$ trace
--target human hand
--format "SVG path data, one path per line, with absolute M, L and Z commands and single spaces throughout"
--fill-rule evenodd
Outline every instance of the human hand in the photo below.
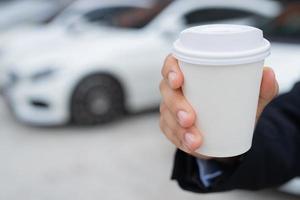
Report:
M 160 128 L 167 138 L 178 148 L 201 159 L 210 159 L 212 158 L 195 153 L 195 150 L 199 148 L 203 140 L 200 130 L 195 126 L 196 118 L 202 116 L 196 116 L 195 112 L 184 96 L 182 91 L 182 87 L 184 82 L 184 78 L 177 61 L 174 57 L 170 55 L 166 59 L 162 71 L 163 79 L 160 84 L 160 90 L 162 97 L 162 101 L 160 107 Z M 279 87 L 274 73 L 272 69 L 266 66 L 263 71 L 263 76 L 260 90 L 259 101 L 257 111 L 256 120 L 257 120 L 268 103 L 277 95 Z

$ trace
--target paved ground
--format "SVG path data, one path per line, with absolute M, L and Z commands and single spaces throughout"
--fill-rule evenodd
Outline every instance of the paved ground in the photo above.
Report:
M 135 116 L 111 125 L 102 127 L 81 128 L 67 127 L 47 129 L 28 127 L 16 122 L 7 111 L 2 101 L 0 99 L 0 200 L 64 200 L 68 199 L 77 200 L 99 200 L 127 200 L 194 200 L 198 199 L 207 200 L 221 199 L 226 200 L 242 199 L 271 200 L 300 199 L 295 197 L 271 191 L 253 192 L 246 192 L 238 191 L 220 194 L 204 195 L 197 195 L 180 190 L 177 185 L 169 180 L 172 161 L 173 148 L 159 132 L 158 123 L 158 115 L 154 113 Z

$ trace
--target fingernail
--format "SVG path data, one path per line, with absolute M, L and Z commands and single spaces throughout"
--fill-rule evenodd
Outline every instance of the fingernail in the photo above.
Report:
M 195 142 L 195 136 L 191 133 L 186 133 L 184 137 L 184 142 L 186 146 L 187 146 L 190 150 Z
M 177 117 L 181 126 L 184 126 L 184 122 L 188 120 L 188 115 L 190 115 L 186 112 L 184 111 L 180 111 L 177 113 Z
M 168 75 L 168 81 L 171 87 L 173 87 L 173 83 L 177 78 L 177 74 L 174 72 L 170 72 Z
M 272 74 L 273 78 L 277 78 L 276 77 L 274 70 L 271 68 L 269 68 L 269 69 Z
M 271 73 L 273 77 L 273 78 L 277 78 L 276 77 L 274 70 L 270 67 L 266 67 L 265 66 L 264 71 L 268 71 L 271 72 Z

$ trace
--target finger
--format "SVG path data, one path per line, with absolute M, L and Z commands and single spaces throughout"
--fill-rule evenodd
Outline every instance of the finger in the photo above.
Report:
M 174 117 L 169 109 L 165 106 L 167 108 L 161 113 L 161 117 L 165 120 L 162 122 L 166 123 L 164 125 L 170 128 L 173 132 L 176 137 L 181 140 L 182 137 L 180 137 L 184 134 L 185 130 L 184 128 L 180 126 L 180 125 Z
M 168 110 L 167 106 L 163 103 L 161 105 L 161 120 L 162 124 L 161 125 L 162 127 L 166 127 L 173 133 L 173 137 L 176 137 L 176 139 L 178 142 L 178 144 L 176 146 L 179 148 L 188 150 L 188 148 L 186 148 L 182 142 L 182 135 L 184 134 L 185 130 L 178 124 L 177 120 L 173 117 L 172 113 Z
M 168 127 L 166 122 L 165 121 L 165 117 L 164 119 L 161 115 L 160 120 L 160 128 L 161 130 L 170 142 L 172 142 L 176 147 L 180 148 L 182 146 L 181 142 L 178 137 L 174 134 L 172 129 Z
M 277 96 L 279 88 L 274 71 L 270 68 L 269 67 L 265 67 L 263 71 L 263 75 L 260 92 L 258 107 L 257 112 L 257 118 L 259 117 L 266 106 L 273 98 Z
M 187 147 L 190 151 L 190 153 L 194 153 L 201 145 L 202 143 L 202 137 L 201 133 L 197 127 L 194 126 L 190 128 L 182 135 L 181 136 L 181 140 L 185 147 Z
M 200 132 L 196 127 L 192 127 L 188 129 L 185 129 L 181 127 L 168 109 L 166 109 L 161 115 L 163 119 L 164 126 L 168 127 L 172 132 L 176 138 L 180 141 L 181 146 L 178 146 L 178 147 L 188 151 L 189 153 L 193 152 L 200 147 L 202 141 L 202 137 Z
M 168 83 L 172 89 L 177 89 L 181 87 L 182 87 L 184 81 L 184 77 L 179 67 L 177 60 L 171 55 L 169 55 L 166 59 L 163 67 L 161 72 L 164 79 L 168 80 Z
M 190 127 L 195 124 L 196 115 L 192 107 L 187 101 L 183 95 L 181 90 L 180 89 L 174 90 L 170 88 L 166 81 L 167 80 L 163 80 L 160 85 L 160 89 L 164 103 L 172 113 L 172 114 L 177 120 L 182 127 L 186 128 Z

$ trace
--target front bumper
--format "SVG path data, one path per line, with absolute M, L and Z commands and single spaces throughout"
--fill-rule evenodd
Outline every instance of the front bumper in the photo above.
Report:
M 37 83 L 33 83 L 29 81 L 21 81 L 13 85 L 6 84 L 2 89 L 2 95 L 4 96 L 5 100 L 18 120 L 32 125 L 43 126 L 52 126 L 66 124 L 69 120 L 69 96 L 64 83 L 60 81 L 55 81 L 45 81 Z

